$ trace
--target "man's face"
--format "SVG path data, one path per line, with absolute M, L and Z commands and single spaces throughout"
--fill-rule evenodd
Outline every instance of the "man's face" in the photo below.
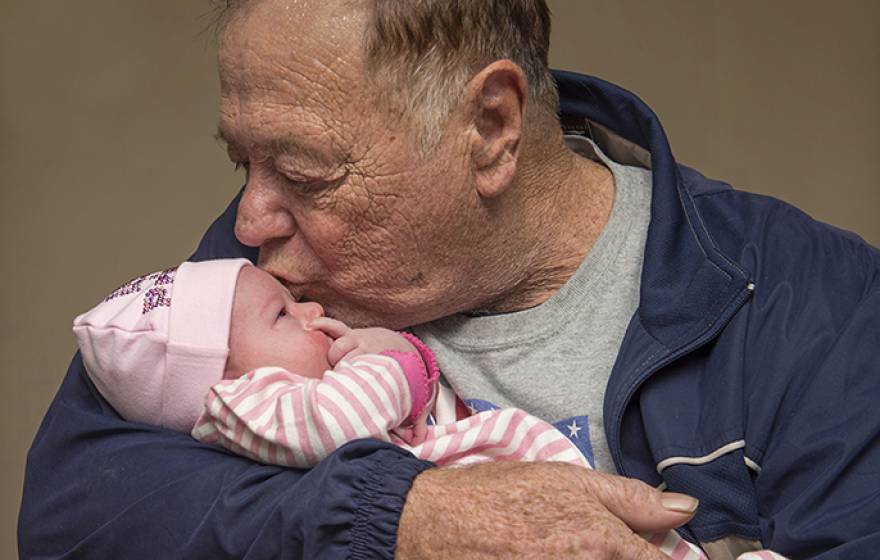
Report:
M 245 245 L 260 246 L 260 266 L 282 280 L 295 296 L 321 302 L 328 313 L 356 327 L 373 323 L 398 328 L 468 308 L 468 288 L 479 262 L 479 231 L 473 226 L 485 209 L 471 182 L 467 144 L 461 131 L 448 131 L 429 160 L 420 159 L 415 122 L 378 104 L 378 91 L 366 81 L 361 42 L 364 13 L 352 12 L 348 4 L 322 0 L 307 1 L 261 0 L 244 3 L 222 35 L 219 56 L 221 86 L 220 133 L 228 141 L 230 157 L 248 168 L 248 178 L 236 225 L 236 235 Z

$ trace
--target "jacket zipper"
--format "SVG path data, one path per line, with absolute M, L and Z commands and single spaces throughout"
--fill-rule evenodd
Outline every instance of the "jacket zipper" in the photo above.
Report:
M 620 475 L 627 476 L 626 470 L 623 466 L 621 454 L 621 446 L 619 440 L 623 414 L 634 394 L 646 379 L 662 368 L 685 355 L 692 352 L 715 338 L 753 293 L 755 286 L 753 282 L 749 281 L 744 289 L 731 303 L 725 311 L 720 315 L 711 328 L 695 339 L 662 357 L 645 367 L 637 376 L 637 382 L 631 385 L 614 417 L 614 445 L 612 449 L 612 458 Z

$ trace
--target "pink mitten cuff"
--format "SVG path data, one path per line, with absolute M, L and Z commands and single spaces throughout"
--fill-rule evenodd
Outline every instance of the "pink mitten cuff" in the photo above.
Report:
M 427 373 L 427 380 L 430 385 L 439 380 L 440 373 L 434 352 L 417 337 L 411 333 L 405 332 L 399 332 L 399 334 L 415 347 L 424 363 Z
M 415 422 L 430 404 L 434 393 L 434 386 L 439 378 L 439 371 L 434 354 L 423 342 L 413 335 L 401 331 L 402 336 L 416 348 L 418 355 L 410 352 L 392 350 L 381 352 L 381 355 L 389 356 L 398 361 L 407 379 L 411 393 L 412 404 L 410 414 L 406 421 L 409 425 Z

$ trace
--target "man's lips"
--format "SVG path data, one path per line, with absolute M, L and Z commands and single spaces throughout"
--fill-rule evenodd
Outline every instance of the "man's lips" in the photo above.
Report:
M 289 275 L 275 269 L 271 266 L 266 266 L 264 262 L 259 262 L 258 266 L 266 272 L 270 274 L 283 285 L 290 293 L 293 298 L 297 301 L 309 301 L 303 299 L 304 294 L 306 287 L 310 282 L 304 279 L 299 279 L 291 278 Z
M 305 288 L 305 283 L 297 282 L 292 282 L 282 277 L 276 277 L 285 287 L 290 293 L 293 298 L 298 302 L 310 301 L 304 298 Z

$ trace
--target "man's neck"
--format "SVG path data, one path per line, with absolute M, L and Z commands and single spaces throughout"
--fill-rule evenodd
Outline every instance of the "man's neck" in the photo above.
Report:
M 536 154 L 529 158 L 535 165 L 523 160 L 518 181 L 522 219 L 517 226 L 523 228 L 520 237 L 521 244 L 515 257 L 528 264 L 510 288 L 493 301 L 481 306 L 478 311 L 495 313 L 518 311 L 539 305 L 549 299 L 571 278 L 590 251 L 608 222 L 615 197 L 614 177 L 605 166 L 578 155 L 569 149 L 560 136 L 551 153 Z

